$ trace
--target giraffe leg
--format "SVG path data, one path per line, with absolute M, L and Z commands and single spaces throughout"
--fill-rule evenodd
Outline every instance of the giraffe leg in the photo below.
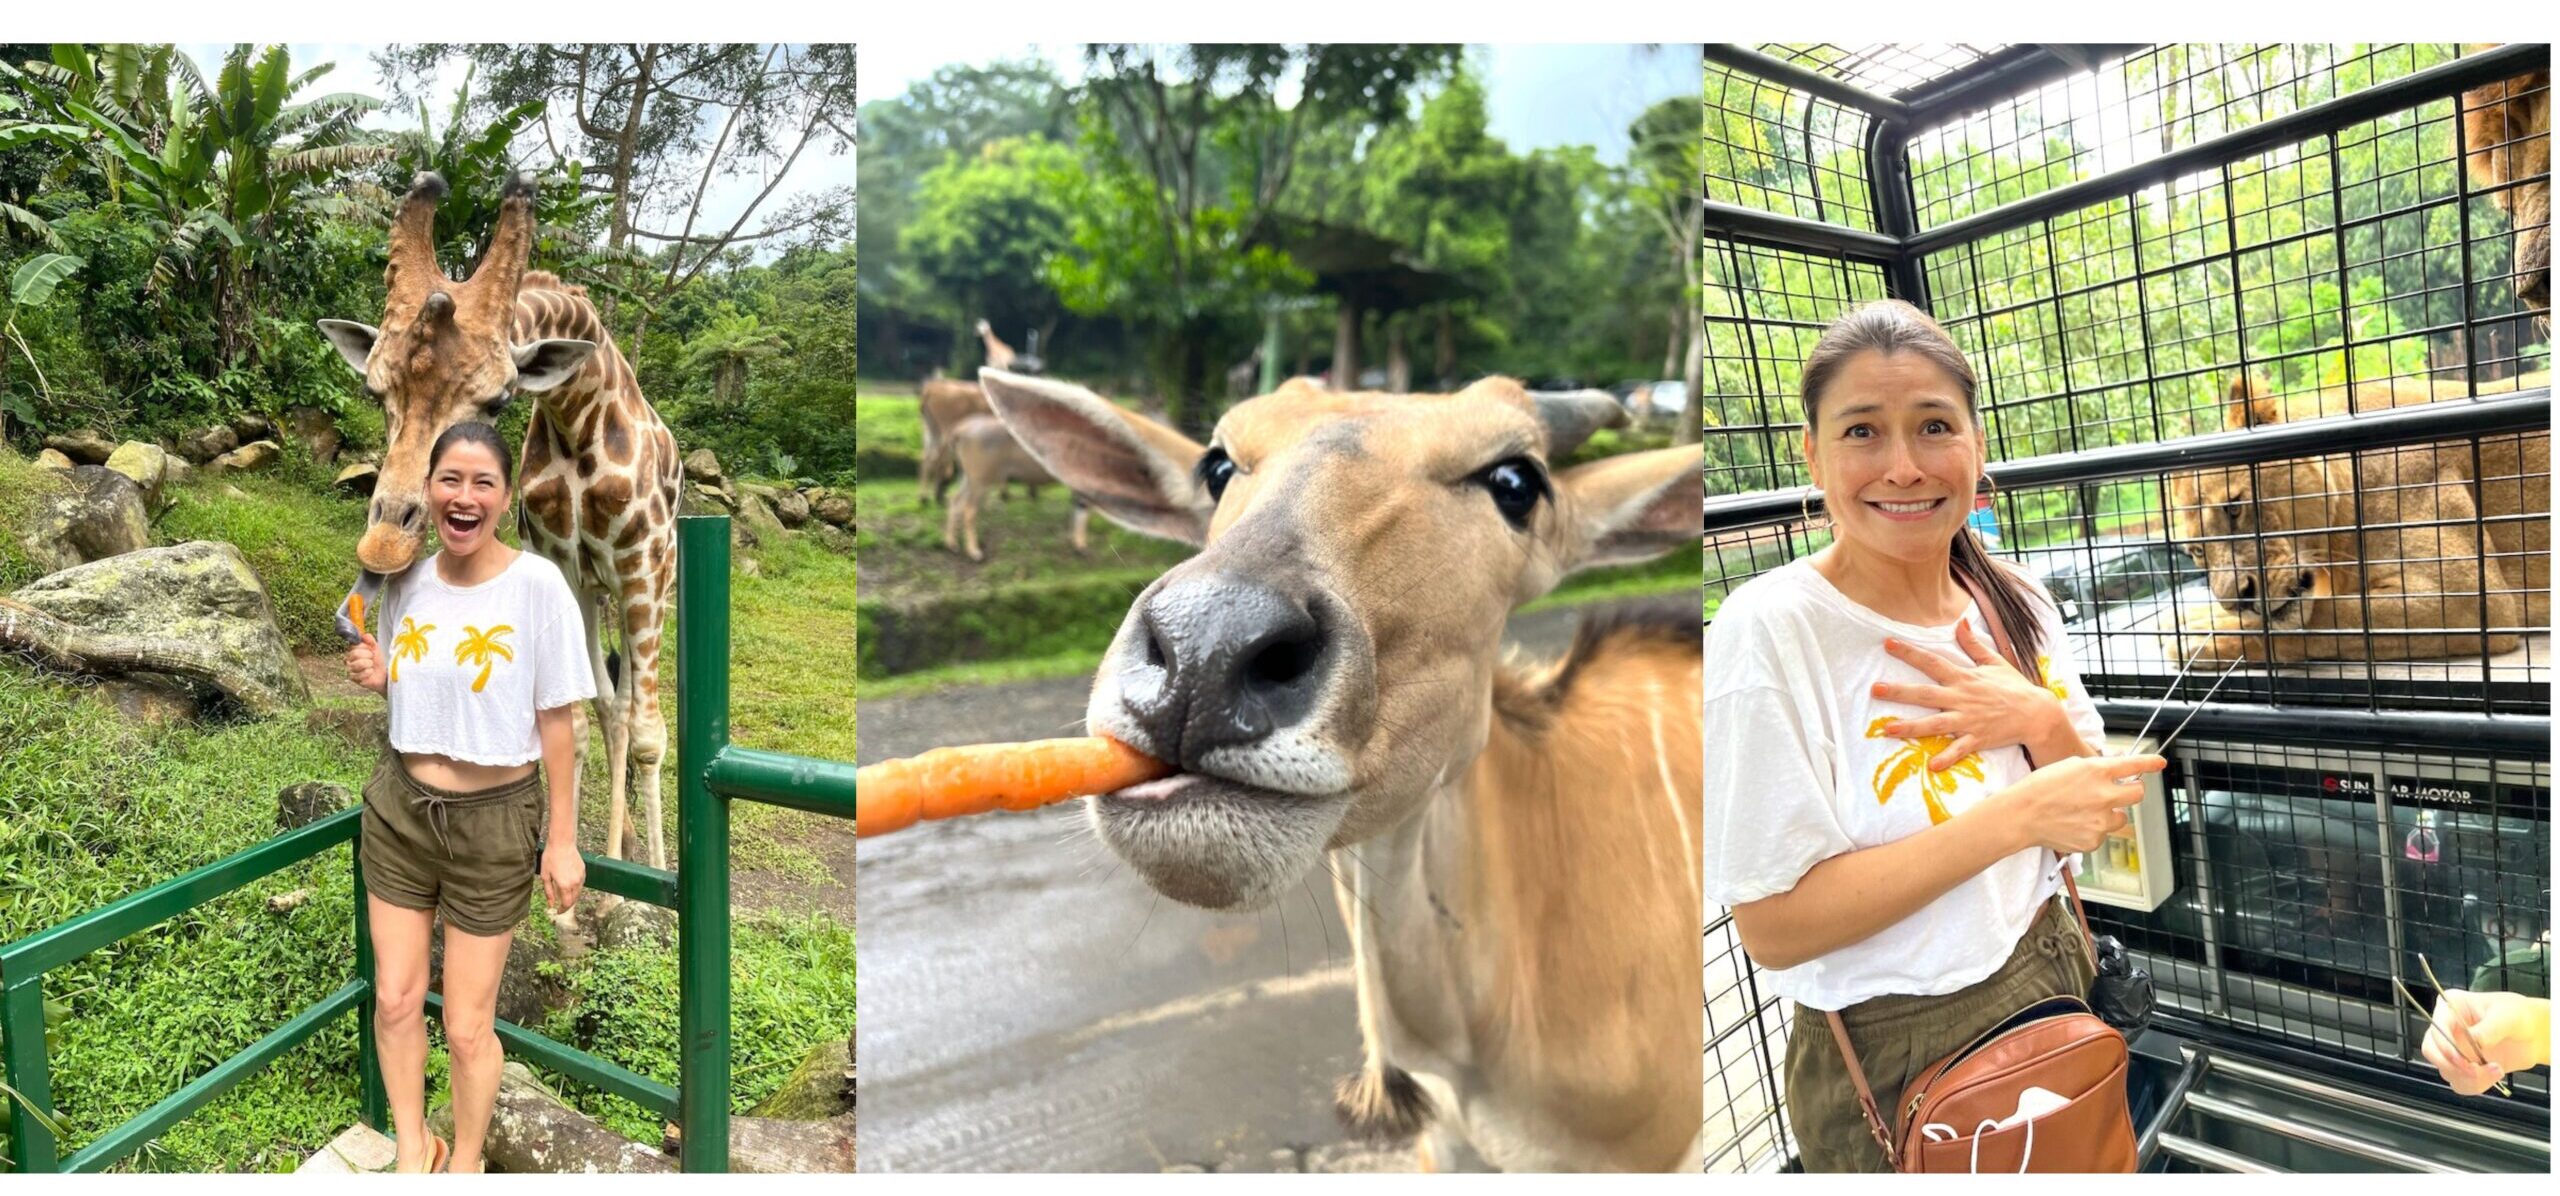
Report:
M 612 859 L 625 859 L 623 844 L 627 822 L 623 774 L 624 766 L 622 747 L 624 736 L 617 698 L 617 689 L 607 658 L 603 640 L 606 620 L 611 616 L 613 603 L 609 600 L 586 603 L 589 620 L 589 648 L 596 691 L 595 704 L 596 718 L 603 726 L 607 750 L 608 827 L 605 839 L 605 854 Z
M 662 768 L 667 742 L 666 724 L 659 696 L 659 658 L 661 632 L 673 583 L 672 574 L 662 572 L 655 585 L 657 601 L 645 605 L 634 603 L 625 611 L 624 632 L 631 668 L 624 695 L 628 726 L 627 733 L 647 835 L 648 857 L 651 867 L 663 869 L 667 866 L 662 807 Z

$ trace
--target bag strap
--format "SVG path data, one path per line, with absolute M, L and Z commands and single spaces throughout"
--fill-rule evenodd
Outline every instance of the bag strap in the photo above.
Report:
M 1868 1079 L 1858 1059 L 1841 1014 L 1836 1011 L 1825 1011 L 1828 1024 L 1847 1065 L 1849 1074 L 1864 1117 L 1872 1136 L 1883 1153 L 1889 1170 L 1901 1171 L 1890 1128 L 1886 1123 L 1872 1092 Z
M 2034 684 L 2042 687 L 2046 681 L 2023 662 L 1998 611 L 1986 593 L 1969 577 L 1959 571 L 1953 574 L 1972 599 L 1992 637 L 1997 651 L 2014 668 Z M 2062 875 L 2094 971 L 2098 966 L 2094 937 L 2076 881 L 2068 867 L 2062 867 Z M 2062 863 L 2060 853 L 2053 853 L 2057 866 Z M 2030 752 L 2028 761 L 2032 767 L 2035 763 Z

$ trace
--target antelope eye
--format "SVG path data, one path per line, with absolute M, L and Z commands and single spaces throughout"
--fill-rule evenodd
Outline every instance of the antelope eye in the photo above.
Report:
M 1484 487 L 1505 519 L 1517 530 L 1526 530 L 1529 517 L 1540 499 L 1550 494 L 1547 477 L 1535 461 L 1525 457 L 1514 457 L 1498 462 L 1479 473 L 1472 480 Z
M 1195 467 L 1195 477 L 1207 491 L 1214 502 L 1221 500 L 1225 489 L 1235 473 L 1235 464 L 1224 449 L 1213 447 L 1206 452 Z

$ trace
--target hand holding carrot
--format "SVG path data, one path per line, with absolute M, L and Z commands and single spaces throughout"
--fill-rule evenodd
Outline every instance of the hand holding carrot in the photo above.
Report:
M 888 761 L 857 769 L 857 835 L 868 836 L 896 831 L 921 820 L 951 818 L 999 809 L 1024 811 L 1076 797 L 1110 792 L 1171 774 L 1173 768 L 1105 736 L 1008 744 L 991 744 L 935 749 L 910 758 Z

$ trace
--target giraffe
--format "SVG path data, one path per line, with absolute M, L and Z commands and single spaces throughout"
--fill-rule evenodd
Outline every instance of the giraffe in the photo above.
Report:
M 468 281 L 445 279 L 435 259 L 432 221 L 447 184 L 434 173 L 423 173 L 404 198 L 391 230 L 383 326 L 324 319 L 319 326 L 383 405 L 388 444 L 358 555 L 365 591 L 412 564 L 425 537 L 423 492 L 427 451 L 441 431 L 463 420 L 494 417 L 518 393 L 534 395 L 517 478 L 519 528 L 525 547 L 554 561 L 578 593 L 606 743 L 611 806 L 606 854 L 624 859 L 632 772 L 637 772 L 652 867 L 665 867 L 660 773 L 667 737 L 657 690 L 661 628 L 673 598 L 681 463 L 672 434 L 650 406 L 584 289 L 527 268 L 534 234 L 533 179 L 520 173 L 509 184 L 488 250 Z M 619 681 L 604 648 L 608 625 L 619 637 L 625 666 Z M 581 761 L 590 732 L 584 709 L 576 719 Z
M 1011 370 L 1015 366 L 1017 355 L 1015 351 L 995 334 L 989 321 L 982 318 L 976 321 L 975 330 L 985 349 L 985 366 L 992 368 Z

